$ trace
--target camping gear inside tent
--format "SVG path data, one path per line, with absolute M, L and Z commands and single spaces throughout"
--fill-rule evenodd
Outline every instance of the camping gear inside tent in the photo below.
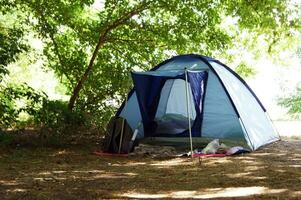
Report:
M 132 130 L 138 132 L 137 139 L 150 139 L 155 143 L 164 141 L 175 144 L 181 143 L 185 143 L 189 146 L 189 141 L 193 141 L 194 144 L 200 141 L 210 141 L 213 139 L 220 139 L 223 143 L 247 147 L 251 150 L 255 150 L 262 146 L 270 143 L 279 140 L 279 135 L 273 127 L 272 123 L 263 105 L 243 79 L 227 66 L 215 59 L 204 56 L 191 54 L 177 56 L 163 62 L 149 71 L 143 72 L 132 72 L 132 76 L 134 87 L 128 95 L 127 102 L 122 104 L 116 115 L 125 119 Z

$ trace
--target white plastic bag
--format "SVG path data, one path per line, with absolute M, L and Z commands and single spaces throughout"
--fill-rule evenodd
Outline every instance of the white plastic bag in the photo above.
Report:
M 220 147 L 219 140 L 220 139 L 215 139 L 209 143 L 201 152 L 201 153 L 206 154 L 215 154 L 219 147 Z

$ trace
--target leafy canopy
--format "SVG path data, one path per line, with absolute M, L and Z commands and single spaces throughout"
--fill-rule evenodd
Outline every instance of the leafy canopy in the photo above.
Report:
M 49 1 L 39 0 L 2 0 L 2 10 L 9 9 L 23 13 L 19 17 L 43 42 L 43 55 L 46 59 L 45 67 L 54 70 L 61 81 L 68 89 L 68 93 L 71 97 L 69 104 L 70 109 L 84 111 L 102 122 L 106 122 L 131 86 L 129 74 L 130 70 L 147 70 L 172 55 L 193 53 L 230 58 L 237 55 L 226 55 L 229 48 L 239 48 L 241 35 L 246 32 L 252 36 L 245 40 L 248 47 L 252 48 L 252 41 L 256 41 L 259 37 L 266 41 L 267 46 L 263 47 L 266 51 L 275 53 L 277 44 L 282 39 L 293 36 L 294 31 L 300 27 L 299 8 L 288 1 L 272 0 L 257 1 L 241 0 L 237 1 L 231 0 L 206 0 L 202 1 L 196 0 L 110 0 L 103 1 L 83 0 L 53 0 Z M 237 71 L 244 75 L 255 73 L 243 63 Z M 232 26 L 227 28 L 223 26 L 225 18 L 231 18 Z

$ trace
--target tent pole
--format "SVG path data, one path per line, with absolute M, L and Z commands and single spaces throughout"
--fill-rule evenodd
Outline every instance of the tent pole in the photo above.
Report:
M 185 89 L 186 93 L 186 104 L 187 110 L 188 120 L 189 130 L 190 142 L 191 156 L 193 159 L 193 152 L 192 137 L 191 127 L 190 114 L 190 103 L 189 99 L 190 101 L 188 90 L 188 79 L 187 70 L 185 67 L 185 82 L 186 88 L 185 86 L 186 90 Z
M 125 120 L 123 117 L 122 122 L 121 133 L 120 138 L 118 152 L 120 155 L 121 151 L 121 147 L 123 138 L 124 130 L 124 126 Z M 125 104 L 124 108 L 124 112 L 126 112 L 128 97 L 126 94 Z

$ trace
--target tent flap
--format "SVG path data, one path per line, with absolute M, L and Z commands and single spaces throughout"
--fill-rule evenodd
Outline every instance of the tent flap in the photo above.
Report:
M 193 135 L 191 136 L 201 136 L 201 132 L 202 116 L 201 114 L 202 110 L 202 102 L 204 91 L 204 85 L 206 81 L 208 75 L 207 72 L 198 72 L 188 71 L 187 73 L 188 77 L 188 81 L 189 81 L 192 92 L 194 103 L 196 114 L 196 118 L 192 127 L 192 131 Z

